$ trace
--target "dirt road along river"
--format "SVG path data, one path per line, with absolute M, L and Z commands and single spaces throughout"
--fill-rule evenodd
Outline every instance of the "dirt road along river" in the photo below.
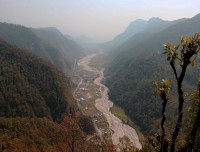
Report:
M 101 112 L 103 113 L 106 118 L 109 125 L 109 129 L 112 130 L 112 141 L 114 145 L 118 145 L 119 143 L 119 139 L 125 136 L 129 138 L 129 140 L 133 143 L 136 148 L 141 149 L 142 147 L 141 142 L 140 144 L 139 138 L 134 128 L 130 127 L 129 125 L 123 124 L 121 120 L 117 117 L 111 113 L 110 109 L 113 105 L 113 102 L 109 100 L 108 93 L 108 88 L 104 85 L 101 83 L 104 78 L 104 72 L 103 67 L 101 70 L 95 69 L 96 68 L 90 66 L 90 64 L 91 60 L 98 54 L 94 53 L 96 54 L 91 54 L 83 58 L 78 62 L 78 66 L 83 66 L 84 70 L 92 72 L 98 73 L 98 77 L 94 80 L 94 84 L 95 84 L 101 87 L 100 92 L 101 95 L 100 98 L 96 99 L 95 104 L 96 108 Z

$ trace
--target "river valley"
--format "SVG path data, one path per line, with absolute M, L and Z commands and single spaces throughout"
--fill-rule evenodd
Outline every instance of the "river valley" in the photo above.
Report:
M 81 110 L 83 114 L 92 117 L 96 130 L 96 131 L 104 142 L 108 143 L 112 143 L 115 145 L 119 145 L 122 138 L 126 137 L 135 148 L 141 149 L 142 146 L 139 140 L 139 138 L 134 128 L 133 128 L 128 125 L 123 123 L 119 118 L 112 114 L 110 109 L 113 105 L 113 102 L 109 100 L 108 93 L 108 88 L 101 82 L 104 78 L 104 71 L 103 67 L 97 68 L 90 62 L 103 52 L 90 54 L 80 59 L 77 63 L 74 72 L 75 77 L 74 82 L 77 82 L 77 87 L 74 92 L 74 96 L 77 102 L 78 106 Z

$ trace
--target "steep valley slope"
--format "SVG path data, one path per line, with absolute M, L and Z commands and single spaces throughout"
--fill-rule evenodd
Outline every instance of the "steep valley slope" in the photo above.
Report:
M 85 53 L 83 53 L 83 48 L 82 48 L 72 40 L 66 37 L 60 32 L 55 28 L 39 28 L 37 29 L 25 27 L 25 26 L 6 23 L 0 23 L 0 38 L 4 40 L 9 43 L 28 50 L 34 54 L 38 56 L 43 58 L 43 59 L 51 61 L 52 63 L 56 65 L 56 67 L 68 74 L 72 71 L 75 60 Z
M 68 80 L 56 67 L 49 62 L 44 61 L 36 56 L 30 53 L 26 50 L 21 49 L 11 45 L 1 40 L 0 43 L 0 73 L 1 71 L 0 80 L 1 78 L 0 85 L 0 99 L 1 104 L 0 111 L 0 116 L 3 117 L 44 117 L 55 120 L 60 120 L 63 114 L 67 112 L 67 110 L 70 106 L 73 107 L 74 102 L 71 93 Z
M 171 88 L 172 94 L 170 98 L 170 103 L 167 109 L 170 113 L 169 120 L 176 116 L 176 110 L 175 108 L 177 104 L 176 92 L 174 91 L 176 87 L 175 82 L 171 68 L 166 58 L 162 53 L 164 52 L 163 48 L 163 44 L 168 42 L 178 44 L 179 39 L 182 35 L 187 36 L 192 36 L 196 32 L 200 32 L 200 14 L 199 14 L 190 19 L 185 19 L 164 29 L 160 31 L 152 32 L 150 35 L 146 36 L 146 32 L 142 31 L 135 34 L 123 44 L 117 48 L 113 50 L 111 50 L 107 60 L 109 60 L 105 72 L 106 80 L 105 84 L 107 85 L 110 90 L 109 95 L 110 99 L 116 104 L 124 109 L 126 112 L 132 119 L 140 128 L 143 133 L 148 134 L 152 134 L 156 132 L 159 125 L 160 114 L 161 110 L 161 102 L 159 98 L 153 94 L 154 87 L 153 84 L 154 81 L 160 81 L 163 79 L 170 79 L 171 83 Z M 189 67 L 184 83 L 184 90 L 190 92 L 193 90 L 196 83 L 196 79 L 199 75 L 199 62 L 196 67 Z

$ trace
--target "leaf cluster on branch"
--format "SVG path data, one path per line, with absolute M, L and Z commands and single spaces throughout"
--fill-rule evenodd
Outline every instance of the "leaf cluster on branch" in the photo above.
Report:
M 162 152 L 166 152 L 170 149 L 170 152 L 174 152 L 175 150 L 177 138 L 179 134 L 181 127 L 182 127 L 183 115 L 184 95 L 182 85 L 186 72 L 188 65 L 192 64 L 193 67 L 196 63 L 196 58 L 200 56 L 199 52 L 200 48 L 200 33 L 196 33 L 193 37 L 185 37 L 183 36 L 181 37 L 178 45 L 170 44 L 171 43 L 164 44 L 164 48 L 165 52 L 164 53 L 162 53 L 167 55 L 167 60 L 168 60 L 173 71 L 174 75 L 176 79 L 178 95 L 178 118 L 176 122 L 174 130 L 171 136 L 171 141 L 169 141 L 166 137 L 165 123 L 166 119 L 166 112 L 165 114 L 167 104 L 168 102 L 168 96 L 170 88 L 169 85 L 169 80 L 162 80 L 161 84 L 159 85 L 157 81 L 154 84 L 156 88 L 154 91 L 155 94 L 159 94 L 160 95 L 163 102 L 162 105 L 162 111 L 161 130 L 161 135 L 158 141 L 160 144 L 160 149 L 155 149 L 158 151 Z M 190 152 L 193 148 L 194 144 L 189 144 L 193 146 L 191 147 L 190 148 Z M 177 64 L 178 61 L 178 66 Z

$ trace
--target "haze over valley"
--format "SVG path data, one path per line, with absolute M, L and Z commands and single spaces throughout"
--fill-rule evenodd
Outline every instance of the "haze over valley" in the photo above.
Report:
M 133 152 L 137 151 L 146 152 L 185 152 L 193 152 L 200 151 L 200 121 L 200 63 L 199 59 L 200 43 L 200 3 L 196 0 L 190 2 L 185 0 L 171 1 L 136 1 L 126 0 L 94 1 L 90 0 L 68 1 L 61 0 L 55 1 L 29 1 L 21 0 L 17 1 L 7 0 L 1 0 L 0 5 L 0 110 L 0 148 L 2 152 L 27 151 L 77 152 L 81 151 L 118 152 Z

